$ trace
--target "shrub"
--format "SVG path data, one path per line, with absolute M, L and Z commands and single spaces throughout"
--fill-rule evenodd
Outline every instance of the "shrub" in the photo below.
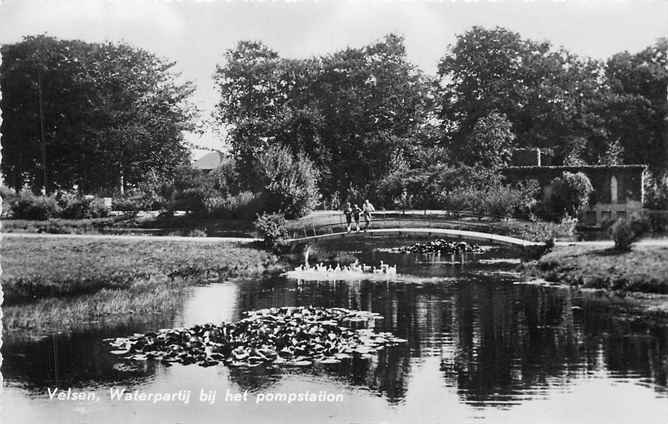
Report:
M 72 193 L 66 192 L 60 192 L 56 194 L 56 198 L 60 211 L 57 217 L 68 219 L 76 219 L 99 218 L 105 217 L 109 215 L 109 210 L 105 207 L 103 199 L 91 197 L 89 198 Z
M 206 202 L 210 195 L 210 191 L 205 188 L 187 188 L 182 191 L 177 191 L 174 195 L 173 199 L 170 203 L 169 208 L 171 210 L 183 210 L 199 215 L 206 213 L 207 209 Z
M 60 209 L 55 198 L 48 196 L 38 196 L 27 190 L 23 190 L 10 202 L 10 209 L 12 218 L 18 219 L 35 220 L 45 220 L 58 215 Z
M 295 157 L 287 147 L 279 145 L 272 145 L 256 159 L 256 171 L 259 175 L 259 179 L 264 191 L 263 195 L 267 211 L 272 212 L 280 212 L 290 219 L 303 216 L 315 208 L 319 195 L 317 187 L 318 173 L 313 164 L 304 154 L 300 153 Z
M 187 237 L 207 237 L 207 232 L 203 229 L 192 229 L 187 233 Z
M 112 210 L 131 212 L 161 210 L 167 208 L 169 204 L 168 200 L 162 195 L 154 191 L 146 191 L 138 190 L 121 197 L 114 197 L 112 201 Z
M 272 214 L 263 214 L 258 216 L 254 224 L 257 231 L 263 237 L 265 245 L 268 247 L 276 247 L 281 240 L 286 238 L 288 234 L 285 217 L 283 214 L 277 213 Z
M 575 173 L 565 172 L 560 177 L 555 178 L 545 190 L 544 198 L 539 212 L 544 218 L 552 220 L 559 220 L 566 215 L 577 217 L 588 205 L 590 196 L 593 191 L 593 187 L 588 177 L 581 172 Z
M 659 179 L 650 173 L 649 172 L 645 180 L 645 202 L 644 206 L 651 209 L 660 209 L 664 210 L 668 209 L 668 178 Z
M 419 168 L 403 170 L 392 173 L 379 182 L 378 189 L 378 205 L 386 207 L 398 207 L 405 208 L 405 206 L 424 209 L 448 207 L 444 203 L 452 202 L 459 205 L 454 199 L 462 199 L 470 191 L 481 191 L 491 187 L 497 187 L 501 185 L 502 178 L 496 173 L 491 170 L 480 167 L 463 166 L 456 168 L 449 168 L 444 165 L 436 165 L 426 168 Z
M 249 220 L 256 216 L 263 211 L 264 205 L 263 199 L 260 193 L 257 194 L 247 191 L 234 195 L 229 195 L 226 197 L 212 197 L 205 200 L 205 204 L 208 216 L 216 218 L 233 219 L 242 219 Z
M 482 188 L 474 187 L 458 187 L 448 192 L 443 192 L 438 195 L 439 207 L 456 212 L 467 210 L 478 216 L 508 217 L 517 216 L 526 217 L 530 215 L 536 202 L 534 197 L 539 188 L 536 181 L 530 181 L 516 185 L 496 185 Z
M 647 230 L 649 226 L 646 220 L 636 216 L 633 216 L 628 220 L 620 218 L 611 226 L 609 230 L 614 242 L 614 249 L 620 251 L 630 251 L 633 243 L 639 239 Z
M 2 199 L 2 210 L 0 211 L 3 217 L 9 214 L 10 210 L 10 206 L 13 200 L 16 198 L 17 194 L 14 190 L 9 188 L 5 186 L 0 186 L 0 196 Z

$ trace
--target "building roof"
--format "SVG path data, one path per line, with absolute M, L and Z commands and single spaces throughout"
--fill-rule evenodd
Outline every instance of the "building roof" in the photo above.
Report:
M 225 156 L 222 152 L 213 151 L 206 154 L 202 157 L 193 163 L 193 168 L 203 170 L 211 170 L 216 169 L 221 166 L 221 165 Z

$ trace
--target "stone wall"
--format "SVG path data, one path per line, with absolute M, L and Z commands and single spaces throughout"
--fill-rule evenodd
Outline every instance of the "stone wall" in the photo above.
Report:
M 537 180 L 541 187 L 547 187 L 554 178 L 561 176 L 564 171 L 573 172 L 583 172 L 591 181 L 594 191 L 590 200 L 590 207 L 584 214 L 584 221 L 589 224 L 599 224 L 606 221 L 626 216 L 634 211 L 642 208 L 644 194 L 643 189 L 644 182 L 643 180 L 645 165 L 617 165 L 613 166 L 591 165 L 574 167 L 564 166 L 520 166 L 504 168 L 501 172 L 511 182 L 529 179 Z

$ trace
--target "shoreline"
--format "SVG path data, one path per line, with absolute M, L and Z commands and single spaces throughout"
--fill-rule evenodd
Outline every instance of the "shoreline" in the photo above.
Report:
M 179 307 L 189 288 L 207 282 L 262 276 L 283 271 L 285 266 L 279 257 L 248 245 L 228 241 L 207 243 L 187 239 L 157 241 L 152 238 L 40 237 L 4 237 L 1 249 L 3 268 L 2 284 L 3 296 L 3 323 L 5 331 L 27 331 L 33 333 L 73 331 L 98 323 L 114 324 L 137 318 L 148 319 L 171 314 Z
M 522 271 L 526 277 L 542 280 L 551 286 L 567 286 L 584 293 L 594 293 L 598 296 L 614 300 L 650 314 L 657 313 L 663 316 L 668 316 L 668 247 L 665 243 L 640 243 L 628 252 L 619 252 L 610 248 L 611 243 L 561 244 L 537 260 L 524 265 Z

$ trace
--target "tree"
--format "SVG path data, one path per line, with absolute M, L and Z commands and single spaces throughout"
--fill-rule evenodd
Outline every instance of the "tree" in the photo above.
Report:
M 318 173 L 311 162 L 302 152 L 294 156 L 288 147 L 277 144 L 273 144 L 256 158 L 256 173 L 259 177 L 259 181 L 263 188 L 263 195 L 266 210 L 270 212 L 281 212 L 288 218 L 300 217 L 308 213 L 316 206 L 319 195 L 317 187 Z
M 653 171 L 664 174 L 668 172 L 668 40 L 664 38 L 658 40 L 655 44 L 636 54 L 625 52 L 614 55 L 607 61 L 606 72 L 612 93 L 609 105 L 608 123 L 614 138 L 619 138 L 623 152 L 623 158 L 626 163 L 647 163 Z
M 513 142 L 515 137 L 512 131 L 512 125 L 507 119 L 505 115 L 493 112 L 477 120 L 465 143 L 456 143 L 451 146 L 453 157 L 467 165 L 476 165 L 491 168 L 499 168 L 507 165 L 512 155 Z
M 557 147 L 567 145 L 570 138 L 583 137 L 594 147 L 607 138 L 605 123 L 600 111 L 605 107 L 602 73 L 602 64 L 592 60 L 582 59 L 562 49 L 554 51 L 549 42 L 540 42 L 524 39 L 518 34 L 499 27 L 490 30 L 477 26 L 457 37 L 457 42 L 451 47 L 439 63 L 438 72 L 440 87 L 438 100 L 444 133 L 451 143 L 464 145 L 479 119 L 495 111 L 504 114 L 512 125 L 519 146 Z
M 191 83 L 176 83 L 177 77 L 171 70 L 175 64 L 158 58 L 151 53 L 125 44 L 87 43 L 76 40 L 61 40 L 46 36 L 29 36 L 18 43 L 5 45 L 0 50 L 3 60 L 0 69 L 0 81 L 2 92 L 2 169 L 10 185 L 17 188 L 27 184 L 36 190 L 45 185 L 49 191 L 59 187 L 68 188 L 77 185 L 84 191 L 109 191 L 140 183 L 149 174 L 167 175 L 177 166 L 187 161 L 189 153 L 181 132 L 191 128 L 195 109 L 187 102 L 194 89 Z
M 573 173 L 565 171 L 562 176 L 554 179 L 549 186 L 545 189 L 543 205 L 543 213 L 546 218 L 552 219 L 557 221 L 566 216 L 576 217 L 588 206 L 590 197 L 593 191 L 593 187 L 588 177 L 582 172 Z
M 361 188 L 372 185 L 390 172 L 390 162 L 408 149 L 429 112 L 430 81 L 407 61 L 402 37 L 388 34 L 382 41 L 360 48 L 350 48 L 321 57 L 299 60 L 283 59 L 262 43 L 240 42 L 235 49 L 226 52 L 224 65 L 218 66 L 215 79 L 221 95 L 217 111 L 218 122 L 228 129 L 233 150 L 242 168 L 251 169 L 252 158 L 277 143 L 288 146 L 294 151 L 303 151 L 320 171 L 320 188 L 327 196 L 350 187 Z M 249 182 L 256 178 L 250 171 Z

